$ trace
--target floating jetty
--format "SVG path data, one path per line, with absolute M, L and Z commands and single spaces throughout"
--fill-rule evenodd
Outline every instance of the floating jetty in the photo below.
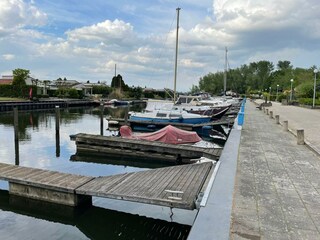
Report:
M 218 160 L 222 152 L 222 148 L 203 148 L 186 145 L 177 145 L 158 142 L 147 141 L 143 140 L 129 139 L 119 137 L 95 135 L 80 133 L 75 135 L 71 135 L 70 139 L 76 141 L 77 153 L 89 153 L 99 155 L 117 154 L 122 155 L 138 156 L 150 158 L 150 157 L 159 158 L 168 161 L 174 161 L 186 159 L 198 158 L 205 157 L 214 160 Z
M 76 206 L 93 201 L 91 196 L 102 197 L 158 205 L 177 208 L 189 209 L 191 210 L 196 208 L 196 201 L 199 201 L 199 193 L 205 190 L 208 174 L 210 177 L 216 162 L 211 161 L 203 163 L 192 164 L 161 168 L 137 172 L 100 177 L 91 177 L 25 167 L 0 163 L 0 179 L 5 180 L 9 182 L 9 193 L 14 195 L 72 206 Z
M 54 109 L 57 105 L 61 108 L 73 107 L 86 106 L 95 106 L 99 104 L 99 103 L 93 101 L 83 100 L 42 100 L 40 101 L 12 101 L 0 102 L 0 112 L 14 111 L 12 110 L 16 107 L 19 111 L 24 110 L 49 109 Z

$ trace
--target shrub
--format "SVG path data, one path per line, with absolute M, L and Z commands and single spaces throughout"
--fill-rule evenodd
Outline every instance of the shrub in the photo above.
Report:
M 309 106 L 313 105 L 313 98 L 299 98 L 299 100 L 298 98 L 299 104 L 306 105 L 311 105 Z M 315 99 L 315 105 L 320 105 L 320 99 Z
M 314 87 L 312 82 L 307 82 L 300 84 L 296 89 L 296 93 L 298 98 L 312 98 L 313 96 Z

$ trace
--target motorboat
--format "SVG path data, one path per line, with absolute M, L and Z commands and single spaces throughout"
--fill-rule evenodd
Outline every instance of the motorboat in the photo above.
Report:
M 196 147 L 207 148 L 219 148 L 219 146 L 211 142 L 206 141 L 202 140 L 196 132 L 183 130 L 175 127 L 171 125 L 169 125 L 157 131 L 150 133 L 141 133 L 133 132 L 129 126 L 125 125 L 120 127 L 119 133 L 122 138 L 135 139 L 150 141 L 154 141 L 166 143 L 171 144 L 186 144 L 191 145 Z
M 175 110 L 175 109 L 168 110 L 166 109 L 158 109 L 160 110 L 155 110 L 151 112 L 131 112 L 129 118 L 131 120 L 137 121 L 152 122 L 173 123 L 195 124 L 197 124 L 206 123 L 211 121 L 211 116 L 197 114 L 191 113 L 188 112 L 180 109 Z

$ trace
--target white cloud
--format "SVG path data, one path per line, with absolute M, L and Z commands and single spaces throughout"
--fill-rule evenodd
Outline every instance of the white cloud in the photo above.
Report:
M 172 4 L 171 0 L 153 4 L 141 2 L 129 5 L 121 5 L 121 9 L 115 10 L 116 4 L 111 5 L 114 11 L 107 11 L 97 20 L 90 16 L 75 21 L 78 15 L 93 11 L 87 3 L 76 8 L 67 5 L 64 12 L 56 13 L 60 3 L 50 3 L 56 7 L 50 11 L 49 25 L 41 28 L 42 32 L 37 31 L 34 27 L 45 23 L 47 16 L 33 3 L 27 3 L 20 0 L 0 1 L 0 72 L 4 72 L 22 63 L 34 74 L 39 74 L 38 78 L 55 79 L 61 76 L 81 80 L 97 81 L 106 80 L 109 84 L 114 73 L 114 65 L 117 64 L 118 71 L 129 85 L 147 86 L 160 88 L 164 86 L 171 87 L 174 67 L 175 27 L 174 9 L 169 14 L 167 4 Z M 237 67 L 251 61 L 265 60 L 276 61 L 281 59 L 308 66 L 315 64 L 318 54 L 314 49 L 320 49 L 320 3 L 316 0 L 286 0 L 280 1 L 240 0 L 202 0 L 196 4 L 191 0 L 181 3 L 179 40 L 178 75 L 178 89 L 187 90 L 205 74 L 224 69 L 224 49 L 226 45 L 229 49 L 229 59 L 231 67 Z M 54 20 L 59 19 L 68 26 L 60 30 Z M 1 38 L 10 29 L 6 26 L 11 26 L 10 35 L 5 38 Z M 63 13 L 71 13 L 72 21 L 67 20 L 69 15 Z M 9 18 L 14 15 L 18 15 L 15 20 Z M 99 1 L 101 8 L 105 1 Z M 170 21 L 173 23 L 169 31 Z M 77 12 L 82 7 L 83 12 Z M 66 16 L 61 20 L 61 14 Z M 211 5 L 213 10 L 208 11 Z M 144 7 L 146 11 L 140 11 Z M 12 61 L 1 61 L 7 59 Z
M 75 42 L 86 41 L 90 41 L 103 42 L 105 45 L 110 43 L 115 44 L 126 44 L 131 41 L 135 40 L 135 35 L 133 31 L 133 27 L 129 23 L 125 23 L 124 21 L 117 19 L 113 21 L 108 20 L 93 25 L 80 28 L 68 31 L 66 33 L 69 41 Z
M 15 55 L 11 54 L 3 54 L 2 56 L 4 60 L 8 60 L 6 61 L 13 60 L 15 57 Z
M 31 3 L 27 3 L 22 0 L 1 0 L 0 5 L 0 34 L 6 33 L 13 32 L 26 26 L 41 26 L 45 24 L 47 19 L 47 15 L 39 10 L 34 6 L 32 2 Z

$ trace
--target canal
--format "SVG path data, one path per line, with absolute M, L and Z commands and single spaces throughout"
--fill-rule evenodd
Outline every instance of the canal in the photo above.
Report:
M 93 198 L 93 206 L 84 208 L 74 208 L 12 196 L 8 195 L 8 183 L 0 180 L 0 233 L 1 239 L 129 239 L 186 239 L 197 211 L 189 211 L 101 198 Z M 142 171 L 147 169 L 166 166 L 161 163 L 153 163 L 152 158 L 148 162 L 140 161 L 134 164 L 127 158 L 118 158 L 111 156 L 100 158 L 89 156 L 77 156 L 75 142 L 70 141 L 70 135 L 80 133 L 114 135 L 118 132 L 106 130 L 108 124 L 103 117 L 103 125 L 101 129 L 101 112 L 99 108 L 91 108 L 71 109 L 60 109 L 60 127 L 59 136 L 56 135 L 55 123 L 56 119 L 54 110 L 23 112 L 18 113 L 18 147 L 15 143 L 13 120 L 13 113 L 0 113 L 0 162 L 10 164 L 84 175 L 89 176 L 104 176 L 131 172 Z M 125 109 L 107 109 L 103 110 L 103 116 L 124 117 Z

